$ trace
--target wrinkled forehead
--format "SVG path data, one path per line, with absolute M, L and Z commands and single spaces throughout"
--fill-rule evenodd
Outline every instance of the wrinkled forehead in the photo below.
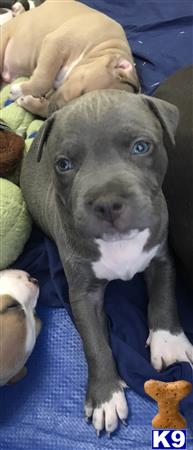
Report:
M 154 114 L 149 107 L 144 101 L 141 95 L 127 93 L 124 91 L 103 90 L 89 93 L 70 103 L 62 110 L 58 114 L 58 130 L 62 136 L 75 135 L 82 137 L 87 136 L 93 137 L 93 133 L 97 133 L 102 136 L 106 135 L 111 136 L 122 131 L 122 130 L 132 134 L 147 134 L 147 133 L 159 135 L 161 131 L 160 125 Z

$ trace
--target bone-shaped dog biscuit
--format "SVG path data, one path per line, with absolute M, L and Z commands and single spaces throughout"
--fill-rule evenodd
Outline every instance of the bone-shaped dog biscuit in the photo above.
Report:
M 151 397 L 158 403 L 158 414 L 153 418 L 152 423 L 152 427 L 160 429 L 181 429 L 186 428 L 186 421 L 179 411 L 179 402 L 192 391 L 192 385 L 189 381 L 182 380 L 174 382 L 163 382 L 156 380 L 149 380 L 145 382 L 144 387 L 145 392 Z

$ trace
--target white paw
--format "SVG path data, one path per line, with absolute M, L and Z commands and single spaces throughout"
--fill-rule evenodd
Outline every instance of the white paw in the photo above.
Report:
M 178 334 L 172 334 L 168 331 L 164 330 L 160 330 L 154 331 L 150 330 L 150 333 L 146 344 L 150 346 L 151 356 L 151 362 L 154 368 L 159 371 L 168 366 L 176 362 L 182 361 L 189 362 L 193 366 L 193 347 L 184 333 L 182 331 Z
M 92 421 L 93 425 L 96 430 L 98 435 L 104 429 L 109 434 L 113 432 L 117 428 L 119 419 L 124 422 L 128 415 L 128 409 L 127 402 L 125 396 L 124 391 L 119 391 L 113 393 L 110 400 L 101 404 L 100 407 L 93 408 L 87 405 L 85 407 L 85 414 L 88 419 L 92 417 Z
M 13 84 L 10 90 L 10 97 L 12 100 L 16 100 L 17 98 L 21 97 L 23 93 L 21 87 L 22 86 L 18 83 L 19 84 Z

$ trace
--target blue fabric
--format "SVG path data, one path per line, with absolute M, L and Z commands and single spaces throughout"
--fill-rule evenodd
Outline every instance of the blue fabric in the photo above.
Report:
M 4 106 L 8 106 L 14 102 L 13 100 L 9 99 L 7 99 L 4 104 Z
M 122 424 L 110 441 L 104 433 L 99 440 L 91 425 L 87 425 L 83 417 L 83 407 L 86 385 L 87 370 L 80 338 L 65 309 L 48 308 L 42 305 L 37 311 L 43 322 L 43 329 L 38 339 L 36 347 L 28 363 L 28 376 L 18 384 L 0 389 L 0 450 L 151 450 L 151 419 L 156 415 L 156 407 L 153 402 L 148 401 L 131 390 L 127 390 L 127 396 L 129 408 L 129 416 L 127 429 Z M 189 432 L 188 437 L 188 450 L 193 450 L 193 439 Z
M 38 132 L 36 131 L 32 132 L 28 137 L 28 139 L 34 139 L 36 136 Z
M 142 275 L 138 275 L 130 282 L 115 281 L 108 286 L 105 299 L 105 307 L 108 317 L 111 343 L 120 374 L 132 389 L 127 393 L 131 411 L 127 430 L 122 428 L 110 442 L 105 436 L 101 440 L 97 440 L 92 429 L 85 424 L 82 417 L 82 405 L 85 393 L 86 369 L 79 337 L 69 318 L 68 289 L 55 245 L 38 230 L 34 227 L 32 234 L 23 254 L 14 266 L 27 270 L 40 281 L 41 290 L 40 301 L 42 305 L 40 311 L 44 326 L 35 350 L 29 362 L 29 376 L 17 386 L 2 388 L 0 402 L 3 406 L 0 411 L 0 419 L 2 431 L 0 438 L 0 450 L 23 450 L 23 448 L 44 450 L 95 449 L 151 449 L 151 420 L 156 411 L 155 404 L 146 398 L 143 389 L 143 382 L 149 378 L 158 378 L 165 381 L 171 381 L 181 378 L 193 381 L 191 368 L 187 363 L 176 364 L 159 374 L 151 367 L 149 360 L 149 350 L 144 347 L 148 332 L 147 325 L 147 294 Z M 149 0 L 91 0 L 84 2 L 108 14 L 123 24 L 135 56 L 138 71 L 144 93 L 152 93 L 158 84 L 179 68 L 193 63 L 192 41 L 193 25 L 193 7 L 192 0 Z M 185 331 L 193 344 L 193 294 L 178 278 L 177 293 L 180 317 Z M 188 421 L 189 427 L 193 432 L 193 393 L 182 404 L 182 410 Z M 193 449 L 193 438 L 190 432 L 188 449 Z M 65 309 L 50 309 L 45 306 L 64 306 Z

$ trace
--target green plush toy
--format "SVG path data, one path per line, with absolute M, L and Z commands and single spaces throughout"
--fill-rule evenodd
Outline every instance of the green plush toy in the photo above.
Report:
M 33 119 L 34 118 L 32 114 L 26 111 L 22 108 L 18 106 L 16 102 L 14 102 L 8 103 L 9 96 L 10 94 L 10 90 L 11 84 L 9 84 L 5 87 L 4 87 L 0 93 L 0 115 L 1 119 L 5 121 L 5 122 L 12 130 L 17 132 L 21 135 L 24 136 L 29 126 Z M 19 78 L 18 81 L 20 82 L 25 80 L 25 78 Z
M 1 270 L 9 266 L 21 253 L 25 244 L 29 237 L 31 230 L 31 220 L 20 188 L 11 182 L 3 178 L 0 178 L 0 270 Z
M 0 179 L 0 270 L 4 269 L 10 266 L 19 256 L 22 253 L 24 246 L 30 235 L 32 222 L 25 203 L 21 190 L 17 184 L 19 184 L 19 178 L 20 164 L 13 174 Z M 29 149 L 35 135 L 44 121 L 35 119 L 33 115 L 22 108 L 15 102 L 10 103 L 8 100 L 10 91 L 10 85 L 7 85 L 0 93 L 0 119 L 4 121 L 12 130 L 24 137 L 25 141 L 25 147 L 24 156 Z

